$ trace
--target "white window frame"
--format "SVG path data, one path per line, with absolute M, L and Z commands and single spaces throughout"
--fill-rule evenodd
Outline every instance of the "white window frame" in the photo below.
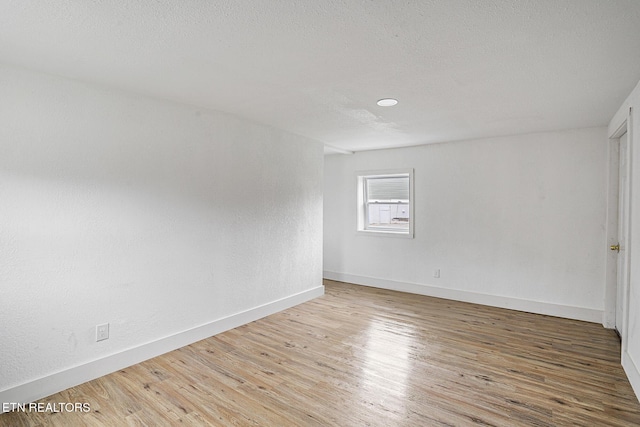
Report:
M 363 235 L 406 238 L 414 238 L 414 169 L 410 168 L 404 169 L 396 169 L 378 170 L 360 171 L 356 172 L 357 178 L 357 234 Z M 379 228 L 367 228 L 368 221 L 368 217 L 366 190 L 366 180 L 369 178 L 384 178 L 387 177 L 409 177 L 409 230 L 403 230 Z

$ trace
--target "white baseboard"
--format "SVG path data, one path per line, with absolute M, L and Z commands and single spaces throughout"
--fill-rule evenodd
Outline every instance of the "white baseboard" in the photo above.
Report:
M 0 413 L 2 413 L 2 403 L 29 403 L 72 387 L 144 361 L 168 352 L 281 311 L 323 295 L 324 291 L 324 285 L 274 301 L 197 327 L 125 350 L 81 365 L 75 366 L 5 390 L 0 391 Z
M 600 310 L 520 299 L 444 288 L 412 283 L 408 283 L 328 271 L 324 271 L 323 276 L 327 279 L 392 290 L 478 304 L 527 312 L 602 324 L 604 312 Z
M 635 394 L 637 399 L 640 401 L 640 371 L 630 355 L 625 351 L 622 355 L 622 365 L 625 372 Z

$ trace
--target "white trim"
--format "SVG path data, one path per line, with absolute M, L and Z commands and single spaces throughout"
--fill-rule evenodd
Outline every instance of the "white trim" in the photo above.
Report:
M 629 116 L 624 118 L 624 119 L 614 131 L 613 130 L 609 137 L 611 139 L 618 139 L 623 135 L 628 132 L 628 126 L 627 126 L 631 113 L 631 109 L 629 109 Z
M 629 354 L 626 351 L 622 353 L 622 359 L 621 363 L 624 370 L 637 398 L 640 402 L 640 370 L 633 360 Z
M 382 169 L 366 170 L 362 170 L 356 171 L 356 176 L 379 177 L 383 177 L 397 175 L 401 175 L 412 174 L 414 170 L 413 168 L 397 168 L 395 169 Z
M 484 294 L 460 290 L 442 288 L 428 285 L 395 281 L 328 271 L 322 272 L 326 279 L 410 293 L 484 305 L 552 316 L 597 323 L 601 323 L 603 318 L 603 310 L 599 310 L 580 307 L 520 299 L 516 298 Z
M 630 354 L 625 351 L 622 354 L 622 368 L 624 369 L 624 373 L 626 374 L 632 389 L 639 401 L 640 399 L 640 370 L 636 364 L 633 361 Z
M 399 232 L 384 230 L 364 229 L 366 230 L 357 230 L 356 233 L 358 235 L 365 236 L 388 237 L 399 238 L 403 238 L 414 239 L 414 234 L 407 232 Z
M 627 282 L 628 284 L 627 289 L 624 325 L 624 334 L 622 338 L 622 358 L 621 362 L 626 374 L 638 400 L 640 401 L 640 371 L 628 351 L 628 334 L 630 311 L 631 313 L 630 300 L 631 282 L 630 277 L 631 269 L 630 264 L 627 269 L 628 273 Z M 632 232 L 633 223 L 631 220 L 633 213 L 633 201 L 631 198 L 633 191 L 632 187 L 633 183 L 633 158 L 635 147 L 634 141 L 636 138 L 634 128 L 636 125 L 634 117 L 634 107 L 628 107 L 627 135 L 629 163 L 628 177 L 629 187 L 628 191 L 629 197 L 629 219 L 627 231 L 629 237 L 628 254 L 628 260 L 631 260 L 631 252 L 632 250 L 630 237 Z M 639 310 L 636 306 L 635 310 Z
M 628 346 L 630 306 L 629 307 L 631 284 L 631 274 L 632 244 L 631 240 L 633 224 L 632 220 L 633 216 L 633 165 L 634 147 L 633 140 L 634 136 L 633 123 L 633 108 L 629 106 L 628 113 L 628 117 L 626 122 L 627 138 L 627 187 L 626 195 L 628 202 L 626 221 L 626 237 L 627 247 L 625 252 L 626 276 L 623 283 L 625 284 L 623 306 L 624 304 L 623 329 L 621 338 L 622 344 L 622 356 L 627 352 Z M 618 132 L 623 132 L 620 128 Z M 624 134 L 620 133 L 620 137 Z
M 28 403 L 141 362 L 190 344 L 251 322 L 313 299 L 324 294 L 324 286 L 320 286 L 222 318 L 200 326 L 119 352 L 84 364 L 69 368 L 23 384 L 0 391 L 0 402 Z
M 619 173 L 619 137 L 609 137 L 608 152 L 608 180 L 606 233 L 605 262 L 605 292 L 604 296 L 605 308 L 602 323 L 605 328 L 615 329 L 617 292 L 617 268 L 618 254 L 608 248 L 618 243 Z

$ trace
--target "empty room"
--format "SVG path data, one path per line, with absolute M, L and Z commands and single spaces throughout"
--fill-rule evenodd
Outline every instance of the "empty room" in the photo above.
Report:
M 140 1 L 90 0 L 44 1 L 0 0 L 0 413 L 0 426 L 640 426 L 640 119 L 640 0 L 320 0 L 312 1 L 144 0 Z

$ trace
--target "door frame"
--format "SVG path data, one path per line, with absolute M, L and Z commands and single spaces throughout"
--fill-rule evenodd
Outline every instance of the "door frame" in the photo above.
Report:
M 606 273 L 605 292 L 605 309 L 603 319 L 603 327 L 615 329 L 618 275 L 618 256 L 626 257 L 623 261 L 626 265 L 626 277 L 622 278 L 626 286 L 625 301 L 623 301 L 624 311 L 622 332 L 626 331 L 626 325 L 628 318 L 628 297 L 630 270 L 630 224 L 631 204 L 630 200 L 631 190 L 631 144 L 629 124 L 630 120 L 628 116 L 609 137 L 608 155 L 609 159 L 608 179 L 607 214 L 606 230 L 606 258 L 605 269 Z M 619 178 L 619 149 L 620 143 L 619 138 L 627 132 L 627 162 L 627 180 L 626 197 L 628 202 L 625 218 L 627 224 L 624 239 L 626 246 L 624 253 L 618 254 L 610 250 L 609 246 L 617 244 L 620 240 L 618 234 L 618 224 Z M 623 346 L 626 341 L 626 337 L 622 336 Z

